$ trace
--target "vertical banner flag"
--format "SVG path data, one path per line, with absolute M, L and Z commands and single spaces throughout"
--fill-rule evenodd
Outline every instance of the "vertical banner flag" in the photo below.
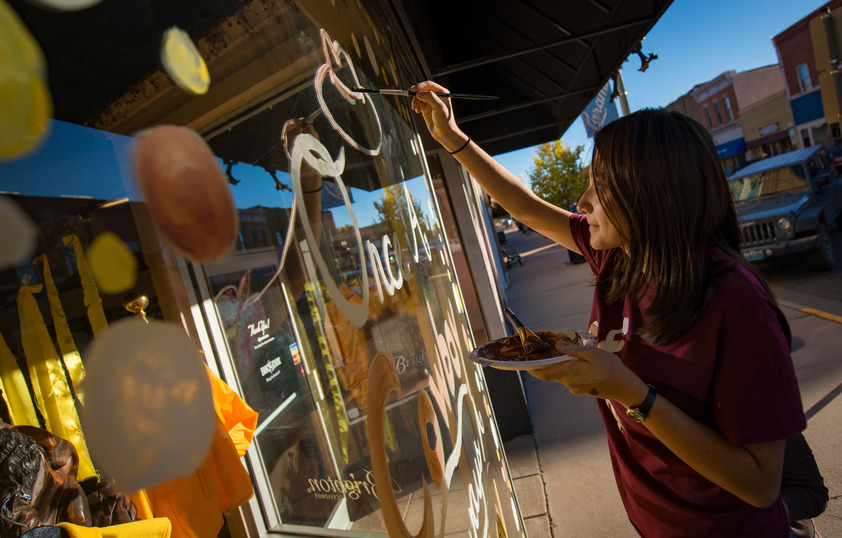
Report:
M 583 111 L 581 115 L 586 131 L 588 137 L 593 138 L 594 134 L 605 125 L 619 117 L 615 103 L 610 100 L 611 90 L 609 81 L 605 85 Z

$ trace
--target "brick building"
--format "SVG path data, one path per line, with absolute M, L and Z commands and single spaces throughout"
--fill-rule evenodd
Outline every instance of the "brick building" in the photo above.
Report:
M 842 0 L 832 0 L 772 38 L 779 59 L 785 88 L 792 112 L 794 125 L 790 134 L 796 147 L 801 148 L 821 143 L 831 147 L 840 141 L 840 135 L 838 121 L 828 122 L 825 117 L 825 113 L 819 81 L 820 73 L 816 61 L 816 53 L 810 29 L 810 22 L 831 10 L 842 7 Z
M 720 160 L 726 173 L 732 173 L 751 160 L 791 150 L 787 134 L 789 118 L 778 65 L 771 65 L 741 72 L 727 71 L 710 81 L 695 86 L 689 93 L 697 105 L 700 122 L 707 128 L 714 140 Z

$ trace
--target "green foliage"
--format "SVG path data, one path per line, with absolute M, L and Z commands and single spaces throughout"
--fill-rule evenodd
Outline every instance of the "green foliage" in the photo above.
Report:
M 407 200 L 406 194 L 402 184 L 385 187 L 379 201 L 376 200 L 372 203 L 378 212 L 381 222 L 388 224 L 394 229 L 399 229 L 403 222 L 408 228 L 409 222 L 408 202 L 411 202 L 412 208 L 418 220 L 418 224 L 422 233 L 429 234 L 430 230 L 430 225 L 426 215 L 418 201 L 414 199 Z
M 566 209 L 573 203 L 578 201 L 588 185 L 588 176 L 583 171 L 580 160 L 584 147 L 580 145 L 571 150 L 570 146 L 558 140 L 542 144 L 535 155 L 534 166 L 527 171 L 533 192 L 541 198 L 559 207 Z

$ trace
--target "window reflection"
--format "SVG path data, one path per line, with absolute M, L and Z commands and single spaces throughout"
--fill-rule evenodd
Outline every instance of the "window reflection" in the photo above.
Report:
M 259 415 L 255 440 L 246 459 L 256 487 L 255 517 L 272 528 L 295 533 L 307 526 L 382 534 L 404 525 L 417 532 L 424 511 L 425 483 L 434 498 L 429 515 L 444 532 L 485 534 L 489 529 L 506 528 L 516 535 L 521 524 L 480 370 L 466 359 L 473 342 L 423 153 L 410 121 L 409 101 L 403 97 L 352 94 L 350 87 L 406 87 L 397 74 L 401 64 L 374 4 L 323 1 L 181 2 L 172 5 L 107 1 L 75 15 L 79 26 L 64 25 L 59 15 L 40 11 L 22 0 L 11 0 L 46 51 L 57 116 L 39 153 L 0 166 L 0 189 L 13 195 L 40 228 L 39 253 L 46 253 L 79 349 L 94 337 L 85 309 L 75 255 L 62 242 L 62 236 L 76 234 L 84 249 L 103 231 L 115 232 L 138 260 L 138 278 L 134 290 L 150 298 L 147 316 L 181 324 L 204 345 L 207 359 Z M 197 264 L 179 257 L 159 235 L 134 184 L 131 149 L 134 135 L 145 127 L 169 123 L 192 127 L 208 142 L 228 180 L 238 210 L 240 233 L 232 254 L 213 263 Z M 185 30 L 208 65 L 211 83 L 207 93 L 197 97 L 176 87 L 157 63 L 161 34 L 172 25 Z M 27 265 L 3 271 L 0 328 L 22 368 L 26 364 L 18 342 L 20 326 L 13 300 L 23 281 L 43 282 L 38 266 Z M 103 295 L 104 316 L 109 323 L 127 315 L 121 295 Z M 371 378 L 386 375 L 393 390 L 377 393 Z M 284 136 L 284 126 L 290 119 L 300 123 L 297 138 Z M 112 23 L 143 12 L 129 31 Z M 38 297 L 42 313 L 50 311 L 44 297 Z M 373 471 L 380 464 L 389 476 Z

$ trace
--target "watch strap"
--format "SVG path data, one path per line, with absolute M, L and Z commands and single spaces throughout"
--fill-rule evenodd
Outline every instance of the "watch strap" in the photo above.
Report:
M 657 396 L 657 391 L 653 385 L 649 384 L 649 390 L 646 397 L 642 403 L 637 406 L 633 406 L 627 410 L 627 415 L 637 422 L 642 422 L 646 419 Z

